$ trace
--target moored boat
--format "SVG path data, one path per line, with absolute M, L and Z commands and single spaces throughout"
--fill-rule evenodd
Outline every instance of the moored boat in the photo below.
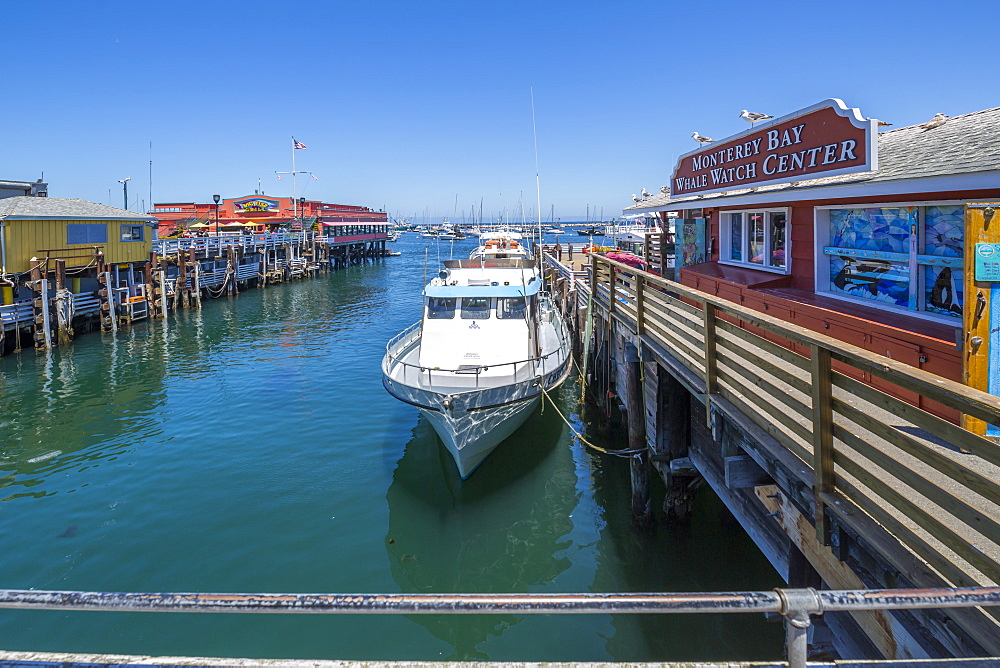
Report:
M 544 289 L 538 269 L 529 257 L 498 257 L 492 246 L 489 256 L 484 245 L 476 258 L 446 261 L 442 270 L 424 289 L 423 318 L 390 341 L 382 364 L 383 384 L 391 395 L 418 408 L 428 419 L 454 459 L 462 479 L 468 477 L 497 446 L 523 424 L 540 402 L 543 390 L 551 391 L 564 381 L 570 370 L 570 342 L 562 317 Z

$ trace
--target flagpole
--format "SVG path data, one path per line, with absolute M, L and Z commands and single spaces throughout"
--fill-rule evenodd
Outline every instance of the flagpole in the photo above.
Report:
M 292 157 L 292 165 L 293 187 L 292 197 L 293 203 L 293 221 L 297 216 L 296 184 L 295 154 L 295 141 L 293 136 Z

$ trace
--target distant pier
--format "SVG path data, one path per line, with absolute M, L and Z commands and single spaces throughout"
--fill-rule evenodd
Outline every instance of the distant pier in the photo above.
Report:
M 78 334 L 94 330 L 115 331 L 141 320 L 164 317 L 177 309 L 199 308 L 203 300 L 234 296 L 247 289 L 269 286 L 387 257 L 388 223 L 341 224 L 326 233 L 310 231 L 250 235 L 246 234 L 153 240 L 148 259 L 124 263 L 109 261 L 102 246 L 51 251 L 42 258 L 33 258 L 29 279 L 17 286 L 17 300 L 9 289 L 7 303 L 0 304 L 0 355 L 32 348 L 43 350 L 69 343 Z

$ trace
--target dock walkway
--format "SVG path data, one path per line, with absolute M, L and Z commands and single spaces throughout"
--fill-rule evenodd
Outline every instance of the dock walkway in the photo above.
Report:
M 625 408 L 645 413 L 647 456 L 673 491 L 693 467 L 716 490 L 780 572 L 794 578 L 802 557 L 828 587 L 995 587 L 1000 581 L 1000 446 L 882 391 L 897 388 L 920 395 L 992 424 L 1000 424 L 1000 398 L 592 253 L 587 273 L 550 253 L 545 258 L 554 278 L 554 288 L 582 339 L 588 306 L 593 317 L 589 375 L 597 395 L 624 395 Z M 1000 656 L 1000 614 L 971 609 L 911 616 L 876 613 L 854 614 L 854 623 L 883 656 Z M 629 347 L 637 351 L 645 382 L 635 397 L 629 395 Z M 682 444 L 678 431 L 689 434 Z

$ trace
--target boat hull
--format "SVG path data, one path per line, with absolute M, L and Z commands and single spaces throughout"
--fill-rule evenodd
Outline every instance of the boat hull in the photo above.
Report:
M 419 408 L 429 421 L 452 456 L 462 478 L 467 478 L 496 447 L 523 425 L 541 402 L 543 386 L 547 392 L 556 389 L 567 377 L 571 367 L 567 357 L 559 366 L 542 376 L 507 385 L 451 394 L 441 393 L 397 382 L 383 374 L 383 384 L 387 391 L 396 398 Z

